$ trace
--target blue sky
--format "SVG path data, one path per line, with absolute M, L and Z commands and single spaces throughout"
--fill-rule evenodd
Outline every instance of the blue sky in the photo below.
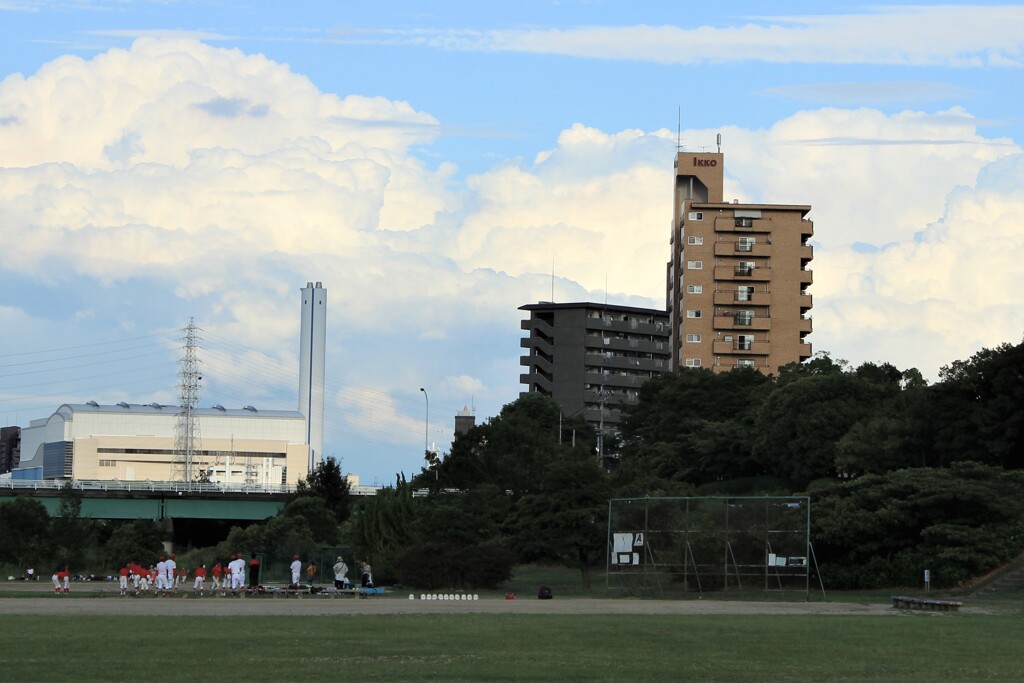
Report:
M 174 402 L 180 331 L 192 315 L 203 330 L 204 404 L 292 408 L 297 384 L 298 290 L 307 280 L 322 280 L 329 291 L 327 449 L 368 484 L 421 465 L 426 386 L 430 396 L 430 440 L 446 451 L 456 410 L 471 404 L 484 420 L 518 395 L 520 305 L 551 297 L 553 263 L 555 299 L 662 306 L 671 209 L 672 160 L 681 110 L 681 141 L 690 149 L 710 147 L 722 132 L 728 195 L 747 201 L 812 204 L 815 223 L 814 348 L 853 362 L 889 361 L 935 379 L 941 366 L 990 345 L 1022 340 L 1024 181 L 1021 110 L 1024 5 L 771 3 L 563 2 L 43 2 L 0 0 L 0 414 L 5 424 L 26 424 L 66 402 Z

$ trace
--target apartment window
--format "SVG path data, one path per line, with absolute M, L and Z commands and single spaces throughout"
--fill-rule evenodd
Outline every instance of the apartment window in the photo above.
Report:
M 736 301 L 750 301 L 753 299 L 754 291 L 754 286 L 737 286 L 736 297 L 735 296 Z
M 701 367 L 701 359 L 697 358 L 685 358 L 685 367 Z
M 752 335 L 739 335 L 736 342 L 736 350 L 749 350 L 751 349 L 754 338 Z
M 691 343 L 701 343 L 701 334 L 686 334 L 686 342 Z
M 748 252 L 752 251 L 754 246 L 756 243 L 756 238 L 740 237 L 736 244 L 736 250 L 742 252 Z
M 736 361 L 736 367 L 751 368 L 755 366 L 754 360 L 750 359 L 740 359 Z
M 735 271 L 737 275 L 752 275 L 753 272 L 756 266 L 755 262 L 749 262 L 745 261 L 739 263 L 736 267 Z
M 687 236 L 687 245 L 703 245 L 704 240 L 702 236 Z
M 687 270 L 702 270 L 703 266 L 703 262 L 699 260 L 694 261 L 687 261 Z
M 686 309 L 686 318 L 700 318 L 702 317 L 700 309 Z
M 116 467 L 116 460 L 104 459 L 100 459 L 97 464 L 101 467 Z
M 688 215 L 688 220 L 695 221 L 703 221 L 703 212 L 697 211 L 691 211 Z
M 735 324 L 748 326 L 751 325 L 754 317 L 754 310 L 739 310 L 735 316 Z
M 702 294 L 702 285 L 687 285 L 686 292 L 689 294 Z
M 735 218 L 735 227 L 749 228 L 753 227 L 753 218 Z

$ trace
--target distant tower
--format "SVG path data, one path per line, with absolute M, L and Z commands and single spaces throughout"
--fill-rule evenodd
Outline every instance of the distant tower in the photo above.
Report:
M 198 418 L 196 411 L 199 395 L 199 384 L 201 377 L 196 351 L 199 341 L 198 330 L 192 317 L 184 331 L 184 355 L 179 361 L 179 412 L 176 423 L 175 448 L 172 467 L 171 480 L 189 482 L 195 480 L 194 463 L 199 449 L 200 433 Z
M 310 473 L 322 461 L 324 404 L 327 291 L 320 282 L 308 282 L 302 290 L 299 394 L 298 409 L 306 418 L 306 439 L 310 449 L 308 465 Z
M 466 433 L 475 426 L 475 416 L 467 405 L 462 410 L 458 412 L 455 418 L 455 425 L 454 430 L 456 434 L 462 434 Z

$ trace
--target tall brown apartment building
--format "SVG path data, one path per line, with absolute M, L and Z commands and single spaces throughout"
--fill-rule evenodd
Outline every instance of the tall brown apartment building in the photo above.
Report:
M 806 290 L 814 281 L 809 265 L 814 253 L 808 241 L 813 234 L 813 223 L 806 218 L 810 205 L 743 204 L 725 201 L 723 194 L 724 154 L 678 152 L 675 161 L 674 216 L 671 240 L 671 259 L 667 267 L 667 301 L 672 327 L 672 367 L 707 367 L 719 372 L 746 366 L 776 375 L 780 366 L 811 357 L 811 345 L 804 340 L 813 329 L 810 315 L 812 297 Z

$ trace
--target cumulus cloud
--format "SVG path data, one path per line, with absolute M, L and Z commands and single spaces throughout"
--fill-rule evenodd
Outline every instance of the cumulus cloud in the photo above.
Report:
M 907 240 L 941 215 L 948 192 L 954 187 L 973 184 L 979 171 L 989 163 L 1020 149 L 1012 140 L 984 138 L 974 117 L 960 107 L 937 113 L 906 111 L 888 115 L 874 109 L 826 109 L 800 112 L 778 122 L 764 132 L 727 127 L 722 130 L 729 182 L 726 192 L 744 200 L 814 205 L 817 244 L 829 246 L 859 242 L 879 246 L 889 242 Z
M 60 337 L 72 330 L 174 329 L 194 315 L 206 333 L 204 401 L 287 409 L 295 404 L 297 289 L 308 280 L 322 280 L 330 291 L 328 443 L 361 442 L 362 453 L 335 452 L 355 465 L 383 444 L 400 444 L 405 455 L 366 468 L 409 472 L 420 466 L 423 434 L 421 385 L 431 391 L 432 439 L 442 446 L 454 413 L 472 401 L 488 416 L 519 394 L 519 305 L 554 297 L 557 301 L 602 300 L 607 287 L 615 304 L 662 306 L 671 214 L 673 131 L 603 131 L 581 122 L 565 128 L 550 148 L 461 179 L 452 163 L 426 164 L 413 149 L 433 142 L 445 126 L 406 102 L 321 92 L 304 77 L 261 56 L 186 41 L 139 40 L 128 50 L 112 50 L 87 61 L 64 56 L 29 76 L 11 75 L 0 84 L 0 226 L 0 285 L 36 303 L 41 289 L 51 298 L 26 309 L 0 308 L 0 319 L 39 336 Z M 815 347 L 855 361 L 888 360 L 934 374 L 937 367 L 987 344 L 1019 339 L 1023 307 L 1013 299 L 1020 286 L 1022 171 L 1018 147 L 1008 140 L 986 138 L 967 110 L 883 112 L 832 108 L 797 113 L 764 130 L 723 128 L 727 199 L 812 205 L 815 222 Z M 142 375 L 127 377 L 106 395 L 126 396 Z M 683 139 L 711 142 L 717 130 L 688 130 Z M 166 348 L 170 362 L 160 378 L 172 387 L 175 349 Z M 140 386 L 139 399 L 166 393 Z
M 825 297 L 816 298 L 816 330 L 820 330 L 818 343 L 862 359 L 891 361 L 905 367 L 918 366 L 931 374 L 942 365 L 1003 342 L 1018 343 L 1024 333 L 1024 309 L 1017 294 L 1024 286 L 1024 271 L 1018 265 L 1024 253 L 1024 231 L 1021 224 L 1024 207 L 1024 154 L 1015 154 L 985 166 L 974 185 L 959 187 L 949 193 L 944 213 L 911 239 L 895 242 L 875 253 L 866 254 L 847 248 L 826 252 L 814 263 L 818 272 L 837 272 Z

